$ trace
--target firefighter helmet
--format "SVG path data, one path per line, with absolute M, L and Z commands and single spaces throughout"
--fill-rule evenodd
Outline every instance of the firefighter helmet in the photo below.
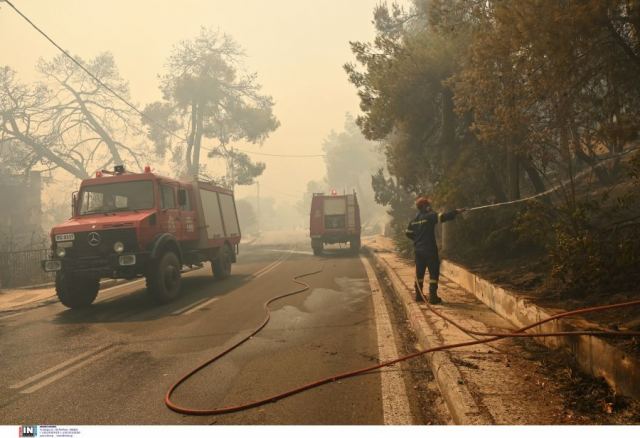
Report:
M 431 205 L 431 202 L 429 198 L 425 196 L 421 196 L 416 199 L 415 204 L 418 209 L 423 209 L 421 208 L 427 207 Z

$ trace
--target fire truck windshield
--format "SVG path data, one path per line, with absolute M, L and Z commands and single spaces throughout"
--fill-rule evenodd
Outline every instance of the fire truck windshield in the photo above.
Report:
M 154 202 L 153 185 L 152 181 L 130 181 L 128 182 L 117 182 L 86 186 L 81 190 L 80 197 L 79 215 L 83 215 L 112 212 L 119 211 L 133 211 L 154 208 Z

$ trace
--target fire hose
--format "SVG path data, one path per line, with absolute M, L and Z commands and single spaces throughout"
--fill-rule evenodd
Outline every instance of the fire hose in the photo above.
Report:
M 559 313 L 550 317 L 511 332 L 486 332 L 471 330 L 462 326 L 437 310 L 434 306 L 427 304 L 427 308 L 436 315 L 450 323 L 469 335 L 486 336 L 486 338 L 444 345 L 423 350 L 375 365 L 341 373 L 318 380 L 260 399 L 241 404 L 215 408 L 202 409 L 186 407 L 172 401 L 171 398 L 176 389 L 201 370 L 216 362 L 258 334 L 268 323 L 271 317 L 270 304 L 281 299 L 302 293 L 310 289 L 310 285 L 300 279 L 320 273 L 324 269 L 320 269 L 293 277 L 292 281 L 303 286 L 299 289 L 270 298 L 264 303 L 265 317 L 263 321 L 246 336 L 228 348 L 209 359 L 185 374 L 172 385 L 165 394 L 165 405 L 170 409 L 181 414 L 202 416 L 207 415 L 217 415 L 241 411 L 256 407 L 283 399 L 302 392 L 330 383 L 364 374 L 430 353 L 492 342 L 506 338 L 525 338 L 586 335 L 593 336 L 640 336 L 640 332 L 632 331 L 597 331 L 593 330 L 565 331 L 542 333 L 525 333 L 526 331 L 551 321 L 578 315 L 640 305 L 640 300 L 585 308 Z M 425 298 L 421 286 L 418 292 Z

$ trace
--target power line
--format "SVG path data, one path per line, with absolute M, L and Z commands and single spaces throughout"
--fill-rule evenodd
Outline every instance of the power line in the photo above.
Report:
M 44 37 L 62 53 L 87 74 L 98 84 L 107 90 L 126 105 L 137 113 L 142 117 L 169 134 L 170 135 L 183 141 L 188 141 L 187 139 L 180 136 L 165 126 L 156 121 L 145 114 L 118 93 L 102 81 L 92 73 L 70 54 L 58 44 L 34 23 L 25 15 L 9 0 L 0 0 L 0 2 L 4 1 L 6 3 L 20 16 L 38 32 Z
M 261 184 L 262 187 L 273 193 L 285 196 L 292 198 L 299 199 L 303 196 L 303 194 L 299 195 L 295 195 L 277 190 L 267 185 Z
M 64 55 L 68 58 L 98 84 L 109 92 L 123 103 L 152 124 L 166 132 L 171 136 L 183 141 L 189 141 L 185 138 L 180 136 L 170 129 L 142 112 L 138 108 L 101 80 L 90 71 L 80 62 L 67 51 L 58 44 L 45 32 L 23 13 L 9 0 L 0 0 L 0 2 L 4 2 L 10 6 L 13 10 L 31 26 L 46 39 Z M 274 157 L 287 158 L 325 158 L 326 154 L 311 154 L 307 155 L 285 154 L 273 154 L 257 152 L 240 149 L 235 150 L 249 154 Z
M 258 152 L 234 148 L 235 151 L 239 151 L 244 153 L 256 155 L 276 157 L 289 158 L 315 158 L 326 157 L 326 154 L 297 155 L 295 154 L 274 154 Z

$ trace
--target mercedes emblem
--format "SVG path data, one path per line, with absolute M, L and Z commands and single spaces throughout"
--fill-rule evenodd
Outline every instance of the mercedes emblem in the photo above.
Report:
M 95 247 L 101 244 L 101 237 L 99 233 L 96 232 L 92 232 L 88 234 L 88 242 L 90 246 Z

